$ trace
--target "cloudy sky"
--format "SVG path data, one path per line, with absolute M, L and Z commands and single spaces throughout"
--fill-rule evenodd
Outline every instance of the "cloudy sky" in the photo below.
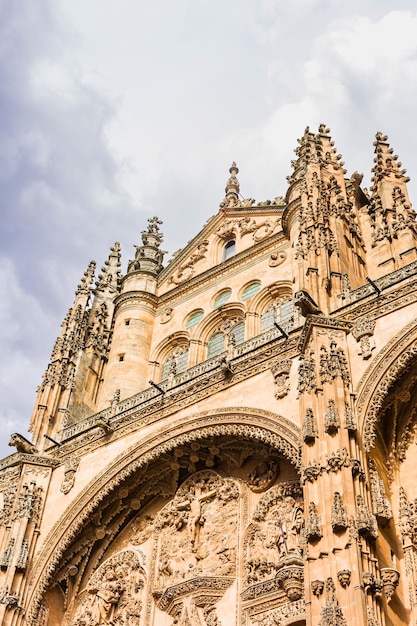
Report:
M 115 240 L 122 244 L 124 270 L 148 218 L 156 214 L 164 221 L 165 249 L 171 253 L 183 246 L 218 209 L 231 161 L 237 161 L 242 194 L 261 200 L 285 194 L 293 149 L 307 124 L 315 131 L 321 121 L 328 125 L 350 175 L 355 169 L 364 173 L 364 185 L 369 185 L 375 131 L 384 131 L 411 177 L 410 198 L 417 205 L 417 10 L 414 0 L 297 0 L 35 0 L 0 0 L 0 412 L 1 432 L 0 457 L 13 452 L 7 445 L 10 432 L 26 434 L 37 388 L 47 364 L 51 349 L 82 273 L 92 258 L 101 266 Z

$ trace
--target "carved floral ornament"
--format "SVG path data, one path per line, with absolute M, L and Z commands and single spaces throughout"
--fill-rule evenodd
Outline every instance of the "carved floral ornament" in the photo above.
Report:
M 219 409 L 213 417 L 213 412 L 201 414 L 194 417 L 194 430 L 184 433 L 184 423 L 177 423 L 170 432 L 161 432 L 152 449 L 148 449 L 146 444 L 136 445 L 126 451 L 114 462 L 112 467 L 104 470 L 97 476 L 92 484 L 85 487 L 71 507 L 60 519 L 51 531 L 39 556 L 37 568 L 33 573 L 32 593 L 27 618 L 28 624 L 36 626 L 37 612 L 44 594 L 65 551 L 97 509 L 106 496 L 116 489 L 131 476 L 162 455 L 172 451 L 179 446 L 206 438 L 229 436 L 262 442 L 271 449 L 276 449 L 298 467 L 300 462 L 299 447 L 299 433 L 297 427 L 286 419 L 267 412 L 239 408 L 237 409 Z M 220 413 L 224 421 L 230 419 L 230 423 L 217 424 Z M 264 426 L 256 425 L 256 420 Z

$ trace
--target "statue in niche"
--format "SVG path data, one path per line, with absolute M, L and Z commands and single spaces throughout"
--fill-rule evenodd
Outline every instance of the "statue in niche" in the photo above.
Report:
M 271 488 L 260 500 L 254 513 L 253 518 L 244 542 L 244 577 L 246 586 L 274 578 L 289 558 L 302 558 L 302 543 L 304 520 L 301 486 L 294 483 L 281 483 Z

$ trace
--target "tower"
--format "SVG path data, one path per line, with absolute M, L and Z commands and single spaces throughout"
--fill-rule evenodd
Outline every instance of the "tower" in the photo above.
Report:
M 17 451 L 0 461 L 0 624 L 18 626 L 181 625 L 403 626 L 417 622 L 417 489 L 413 475 L 416 461 L 417 333 L 416 224 L 407 193 L 407 179 L 383 134 L 377 133 L 371 194 L 361 187 L 361 174 L 348 174 L 325 124 L 316 133 L 306 130 L 298 145 L 286 195 L 258 202 L 241 196 L 236 162 L 232 164 L 219 209 L 188 244 L 163 266 L 161 221 L 153 216 L 123 274 L 120 245 L 115 243 L 97 279 L 92 261 L 82 278 L 40 386 L 30 426 L 32 442 L 15 432 L 10 441 Z

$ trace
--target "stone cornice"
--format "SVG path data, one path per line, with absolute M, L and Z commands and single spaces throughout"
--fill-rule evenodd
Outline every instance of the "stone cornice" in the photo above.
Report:
M 33 454 L 24 453 L 16 452 L 0 461 L 0 471 L 4 469 L 18 465 L 23 465 L 23 464 L 40 466 L 52 468 L 58 466 L 60 462 L 55 458 L 40 456 Z
M 155 295 L 145 291 L 139 290 L 135 291 L 129 291 L 118 295 L 114 300 L 114 304 L 117 309 L 119 307 L 127 301 L 132 300 L 143 300 L 152 305 L 153 310 L 155 308 L 158 302 L 158 297 Z

